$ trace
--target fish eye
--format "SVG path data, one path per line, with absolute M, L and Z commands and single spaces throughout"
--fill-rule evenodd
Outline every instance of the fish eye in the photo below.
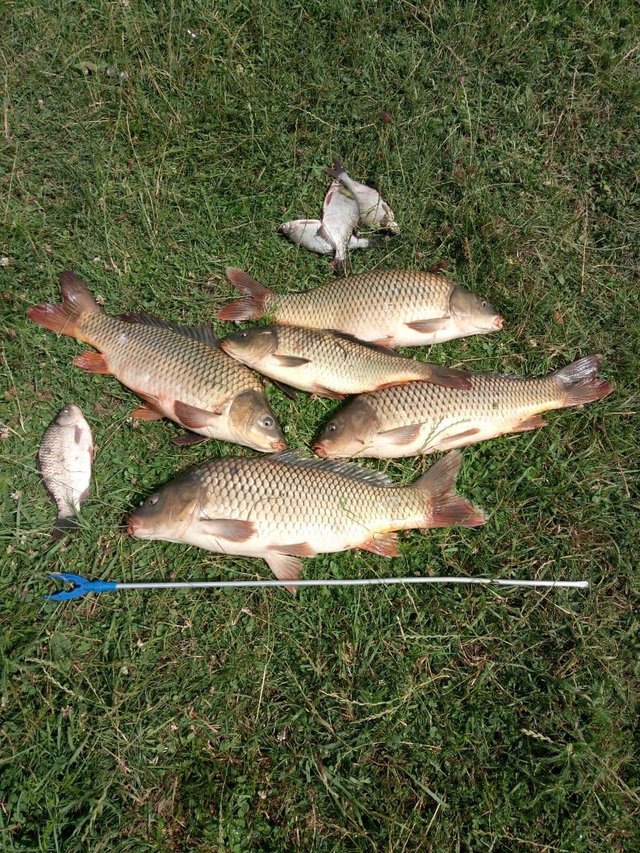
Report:
M 272 428 L 274 424 L 274 420 L 271 416 L 266 416 L 262 419 L 261 424 L 262 426 L 268 429 Z
M 486 300 L 482 300 L 481 303 L 481 307 L 486 308 L 488 307 L 488 303 Z
M 158 503 L 158 497 L 159 496 L 156 495 L 152 496 L 147 500 L 147 504 L 153 506 Z
M 246 331 L 242 331 L 239 333 L 239 337 L 242 338 L 247 338 L 248 336 L 248 332 Z
M 332 433 L 337 431 L 337 424 L 333 422 L 328 424 L 327 429 L 328 432 Z

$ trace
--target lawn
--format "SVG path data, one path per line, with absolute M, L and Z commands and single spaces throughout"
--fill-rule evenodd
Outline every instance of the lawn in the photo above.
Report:
M 3 63 L 0 168 L 1 439 L 0 443 L 2 680 L 0 718 L 0 848 L 4 851 L 497 851 L 635 851 L 640 848 L 637 731 L 639 629 L 637 613 L 639 288 L 638 137 L 640 15 L 634 3 L 285 2 L 9 2 L 3 6 L 0 54 Z M 286 219 L 318 216 L 327 181 L 322 169 L 339 155 L 355 177 L 376 182 L 396 213 L 403 233 L 377 250 L 353 254 L 354 270 L 449 264 L 448 274 L 491 301 L 506 319 L 504 332 L 407 352 L 441 364 L 539 376 L 582 355 L 600 352 L 616 393 L 595 405 L 550 414 L 545 429 L 466 448 L 459 489 L 489 514 L 485 528 L 405 534 L 398 560 L 357 551 L 305 560 L 305 577 L 337 577 L 421 573 L 588 579 L 588 592 L 435 587 L 276 591 L 130 592 L 60 604 L 46 601 L 47 572 L 66 570 L 117 580 L 268 577 L 266 564 L 125 536 L 125 513 L 178 471 L 214 456 L 252 451 L 213 441 L 183 450 L 172 445 L 172 424 L 130 421 L 136 398 L 112 377 L 86 375 L 70 363 L 83 347 L 29 323 L 25 310 L 36 302 L 57 301 L 59 271 L 70 266 L 81 275 L 110 312 L 149 311 L 186 324 L 208 321 L 233 294 L 223 268 L 241 266 L 275 291 L 311 287 L 328 280 L 327 260 L 285 243 L 274 231 Z M 35 468 L 38 445 L 46 426 L 67 402 L 79 403 L 92 426 L 97 447 L 93 489 L 78 533 L 52 545 L 49 535 L 55 514 Z M 271 385 L 268 394 L 293 446 L 307 447 L 337 403 L 302 396 L 296 404 Z M 429 467 L 427 458 L 366 463 L 407 484 Z

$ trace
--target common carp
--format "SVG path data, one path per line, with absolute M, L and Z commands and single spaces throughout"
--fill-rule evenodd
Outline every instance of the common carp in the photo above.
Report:
M 225 352 L 266 376 L 292 387 L 321 396 L 340 398 L 349 394 L 356 394 L 410 381 L 421 380 L 461 388 L 470 387 L 470 381 L 464 372 L 402 357 L 387 349 L 362 342 L 341 333 L 290 326 L 271 325 L 245 329 L 231 335 L 221 341 L 220 346 Z
M 170 323 L 158 318 L 131 314 L 119 318 L 108 316 L 96 302 L 85 284 L 71 271 L 64 271 L 60 280 L 62 304 L 33 306 L 27 313 L 32 320 L 47 329 L 74 337 L 95 347 L 99 352 L 88 351 L 75 358 L 73 363 L 90 373 L 112 374 L 146 402 L 131 413 L 133 417 L 150 420 L 167 417 L 199 435 L 238 443 L 262 451 L 282 451 L 286 446 L 281 430 L 265 398 L 262 384 L 256 375 L 220 350 L 211 326 L 193 328 Z
M 489 333 L 503 328 L 503 320 L 488 303 L 440 274 L 410 270 L 377 270 L 335 280 L 309 291 L 278 294 L 268 289 L 240 269 L 229 268 L 226 275 L 246 297 L 231 303 L 218 312 L 218 318 L 225 320 L 241 320 L 258 319 L 267 316 L 277 323 L 317 329 L 329 329 L 350 334 L 361 340 L 374 342 L 390 347 L 429 345 L 470 335 Z
M 394 531 L 415 528 L 423 529 L 456 525 L 472 527 L 485 523 L 485 514 L 452 491 L 460 465 L 459 453 L 448 454 L 410 486 L 395 486 L 385 475 L 352 464 L 304 458 L 296 451 L 264 457 L 215 459 L 186 473 L 148 498 L 129 518 L 129 533 L 135 537 L 185 543 L 220 553 L 264 558 L 278 578 L 295 580 L 301 576 L 301 557 L 358 548 L 391 557 L 399 554 Z
M 540 378 L 531 379 L 490 374 L 469 374 L 472 389 L 463 391 L 419 382 L 362 395 L 349 402 L 326 426 L 313 448 L 319 456 L 340 458 L 361 457 L 395 458 L 452 449 L 506 434 L 528 431 L 545 425 L 541 412 L 581 405 L 604 397 L 613 391 L 613 384 L 597 377 L 601 362 L 600 356 L 588 356 Z

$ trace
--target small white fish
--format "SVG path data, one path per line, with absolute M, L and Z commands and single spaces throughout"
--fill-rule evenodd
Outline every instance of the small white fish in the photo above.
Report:
M 324 199 L 322 222 L 318 235 L 332 245 L 334 256 L 330 266 L 336 274 L 350 271 L 350 266 L 347 251 L 351 237 L 360 217 L 359 209 L 357 203 L 345 190 L 339 181 L 333 181 Z
M 292 243 L 297 244 L 310 251 L 324 255 L 330 255 L 334 253 L 332 244 L 318 234 L 323 222 L 317 219 L 301 219 L 283 223 L 278 229 L 278 233 L 288 238 Z M 380 237 L 374 236 L 365 238 L 352 234 L 348 244 L 348 250 L 365 249 L 376 246 L 380 241 Z
M 45 486 L 57 505 L 58 515 L 54 525 L 54 537 L 60 536 L 63 530 L 77 526 L 76 516 L 89 493 L 93 456 L 93 441 L 90 427 L 78 406 L 71 404 L 65 406 L 45 432 L 37 457 Z
M 386 230 L 393 234 L 398 234 L 400 229 L 393 212 L 381 196 L 378 191 L 349 177 L 342 163 L 336 159 L 332 167 L 326 172 L 348 190 L 354 198 L 359 208 L 360 223 L 372 228 Z

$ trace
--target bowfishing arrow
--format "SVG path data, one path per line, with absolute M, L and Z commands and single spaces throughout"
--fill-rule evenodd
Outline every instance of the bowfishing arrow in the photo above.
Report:
M 441 576 L 437 577 L 418 576 L 404 577 L 379 577 L 344 579 L 331 578 L 296 580 L 259 580 L 148 582 L 121 582 L 97 580 L 90 580 L 80 575 L 66 572 L 49 574 L 52 579 L 58 579 L 71 585 L 70 589 L 64 589 L 47 596 L 50 600 L 58 601 L 79 598 L 89 593 L 101 593 L 131 589 L 189 589 L 200 588 L 223 589 L 233 588 L 290 587 L 341 587 L 422 584 L 445 584 L 540 588 L 571 588 L 586 589 L 589 585 L 588 581 L 516 580 L 498 578 Z

